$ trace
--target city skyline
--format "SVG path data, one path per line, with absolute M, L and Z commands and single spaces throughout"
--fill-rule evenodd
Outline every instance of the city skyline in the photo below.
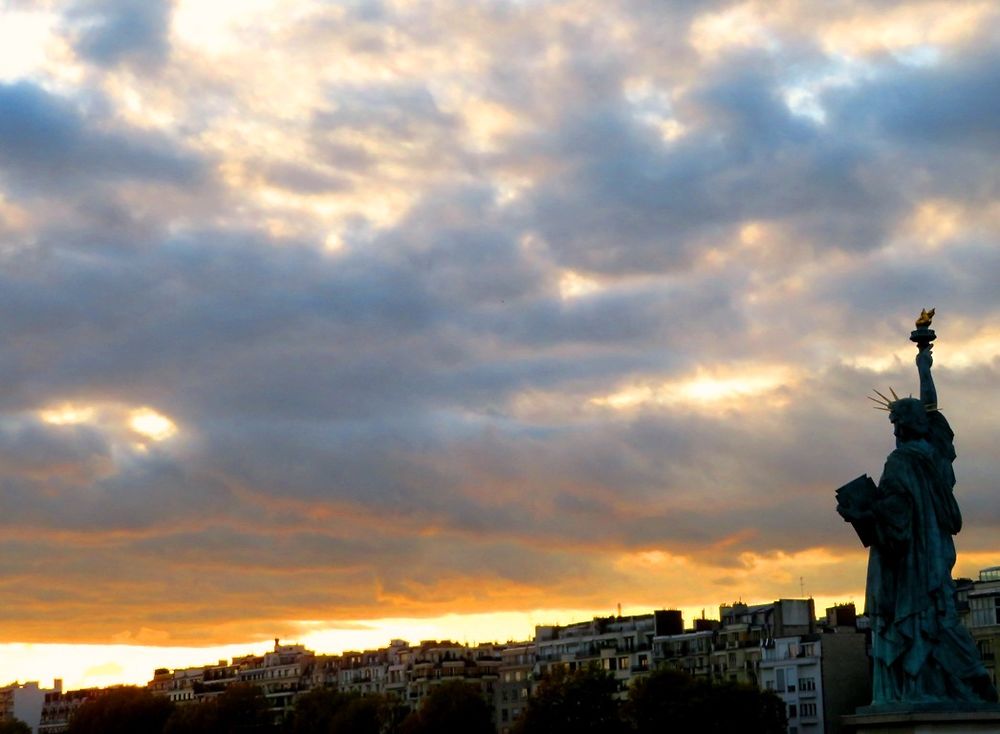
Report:
M 45 686 L 58 680 L 63 691 L 130 685 L 147 686 L 157 669 L 177 670 L 210 666 L 250 656 L 260 656 L 275 649 L 279 642 L 283 645 L 301 646 L 322 656 L 382 650 L 399 640 L 415 645 L 427 642 L 451 643 L 470 646 L 534 643 L 539 627 L 581 625 L 596 619 L 627 619 L 652 615 L 653 609 L 622 609 L 603 615 L 565 609 L 558 612 L 532 611 L 528 616 L 537 620 L 531 629 L 522 629 L 523 619 L 520 614 L 449 615 L 443 619 L 420 620 L 380 620 L 374 624 L 367 622 L 355 629 L 310 633 L 302 639 L 256 641 L 252 644 L 209 647 L 149 647 L 129 645 L 53 646 L 49 654 L 33 656 L 30 645 L 15 651 L 11 645 L 0 645 L 0 652 L 6 660 L 5 669 L 32 670 L 43 674 L 24 676 L 15 682 L 38 682 Z M 687 633 L 693 630 L 697 620 L 720 621 L 719 606 L 680 610 Z M 477 634 L 484 628 L 499 630 L 500 634 L 491 639 L 470 638 L 469 633 Z M 743 603 L 751 607 L 766 607 L 777 601 L 759 602 L 737 599 L 724 606 Z M 63 668 L 53 668 L 53 661 L 67 651 L 70 658 L 62 657 Z M 816 605 L 819 620 L 826 603 L 810 598 Z M 81 662 L 71 654 L 81 648 L 86 653 Z M 106 657 L 106 662 L 95 662 L 94 655 Z M 830 602 L 831 607 L 855 602 Z
M 76 660 L 81 680 L 120 675 L 159 650 L 166 660 L 290 639 L 330 650 L 389 630 L 461 630 L 472 640 L 615 609 L 714 609 L 723 602 L 815 596 L 818 605 L 863 600 L 866 554 L 835 510 L 834 489 L 865 472 L 877 478 L 893 440 L 891 426 L 864 398 L 872 389 L 917 392 L 914 346 L 906 339 L 921 308 L 937 306 L 934 368 L 940 406 L 957 434 L 956 495 L 964 515 L 956 576 L 1000 564 L 995 439 L 1000 407 L 999 6 L 988 2 L 649 2 L 380 0 L 15 0 L 0 11 L 0 683 Z

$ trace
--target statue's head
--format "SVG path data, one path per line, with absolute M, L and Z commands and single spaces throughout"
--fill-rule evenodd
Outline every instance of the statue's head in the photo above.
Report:
M 898 399 L 889 403 L 889 417 L 895 428 L 894 432 L 897 438 L 904 441 L 919 438 L 926 436 L 929 430 L 929 422 L 925 405 L 919 399 L 910 397 Z

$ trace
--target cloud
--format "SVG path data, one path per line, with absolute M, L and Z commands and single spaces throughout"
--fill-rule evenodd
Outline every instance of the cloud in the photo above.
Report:
M 9 421 L 0 428 L 0 462 L 4 476 L 12 479 L 17 476 L 39 480 L 82 482 L 96 480 L 108 471 L 111 463 L 110 446 L 100 433 L 85 426 L 52 426 L 30 419 Z
M 177 149 L 163 136 L 125 128 L 117 130 L 105 123 L 97 124 L 94 118 L 100 111 L 86 114 L 71 99 L 50 93 L 30 81 L 0 85 L 0 166 L 9 189 L 53 192 L 73 189 L 87 181 L 143 180 L 178 185 L 195 183 L 204 173 L 204 168 L 196 156 Z
M 863 552 L 833 509 L 833 489 L 864 471 L 875 476 L 893 443 L 889 426 L 863 400 L 873 386 L 915 390 L 909 329 L 921 306 L 939 306 L 937 365 L 941 402 L 959 437 L 959 494 L 969 525 L 958 540 L 967 566 L 997 553 L 991 434 L 1000 354 L 995 141 L 988 129 L 992 58 L 975 31 L 949 34 L 920 65 L 873 47 L 829 50 L 844 14 L 814 5 L 628 4 L 592 15 L 576 4 L 472 6 L 441 1 L 426 13 L 387 3 L 338 7 L 305 2 L 212 10 L 218 44 L 193 33 L 198 8 L 104 3 L 77 6 L 67 38 L 88 65 L 54 54 L 41 76 L 0 86 L 0 582 L 2 639 L 221 643 L 297 633 L 305 620 L 344 624 L 377 617 L 626 605 L 667 606 L 796 595 L 804 574 L 813 593 L 848 596 L 861 588 Z M 136 430 L 135 415 L 157 416 L 170 431 Z
M 996 130 L 986 122 L 998 112 L 996 95 L 989 93 L 997 84 L 997 60 L 995 54 L 979 50 L 949 58 L 932 67 L 910 67 L 900 64 L 883 76 L 858 89 L 838 91 L 829 95 L 828 103 L 840 126 L 851 123 L 864 129 L 870 134 L 932 149 L 940 146 L 981 149 L 996 144 Z
M 347 184 L 344 180 L 331 173 L 291 163 L 267 163 L 265 167 L 265 177 L 268 183 L 278 187 L 284 188 L 303 193 L 322 193 L 334 191 L 344 188 Z
M 124 63 L 131 63 L 143 67 L 157 67 L 166 61 L 170 52 L 169 32 L 172 0 L 81 0 L 73 5 L 68 13 L 75 51 L 86 60 L 100 66 L 112 67 Z

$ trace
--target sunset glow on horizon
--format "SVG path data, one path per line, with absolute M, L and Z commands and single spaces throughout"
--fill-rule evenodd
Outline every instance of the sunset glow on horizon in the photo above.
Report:
M 186 667 L 267 649 L 276 637 L 326 653 L 439 637 L 479 642 L 531 637 L 533 626 L 668 608 L 715 618 L 720 604 L 812 596 L 822 608 L 850 600 L 863 607 L 866 552 L 835 510 L 834 489 L 865 472 L 876 478 L 894 441 L 890 424 L 864 398 L 874 389 L 910 394 L 918 389 L 910 332 L 921 309 L 936 306 L 934 364 L 940 406 L 956 432 L 956 492 L 964 517 L 956 576 L 1000 565 L 997 434 L 1000 417 L 1000 140 L 996 118 L 1000 71 L 1000 5 L 977 0 L 826 3 L 819 0 L 593 4 L 584 0 L 211 0 L 13 0 L 0 13 L 0 681 L 63 678 L 67 687 L 146 682 L 155 667 Z

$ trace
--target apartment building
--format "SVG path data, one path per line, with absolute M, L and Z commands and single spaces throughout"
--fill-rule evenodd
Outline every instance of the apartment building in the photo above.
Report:
M 334 655 L 314 655 L 311 664 L 306 666 L 306 671 L 303 677 L 304 682 L 310 690 L 316 688 L 334 689 L 338 687 L 338 679 L 340 660 L 340 656 Z
M 223 664 L 210 670 L 213 675 L 203 677 L 201 695 L 217 695 L 229 685 L 237 682 L 256 685 L 267 699 L 269 709 L 275 721 L 279 721 L 292 710 L 296 696 L 309 689 L 315 654 L 302 645 L 292 644 L 281 644 L 279 639 L 274 639 L 274 649 L 261 656 L 249 656 L 234 659 L 231 665 Z
M 390 662 L 393 658 L 392 650 L 400 641 L 394 641 L 392 646 L 388 649 L 370 650 L 362 652 L 352 651 L 344 652 L 340 657 L 340 662 L 338 672 L 338 689 L 345 692 L 365 695 L 382 693 L 386 692 L 386 687 Z
M 813 599 L 780 599 L 767 604 L 749 605 L 741 602 L 720 606 L 720 621 L 696 620 L 695 628 L 676 634 L 658 635 L 652 640 L 655 665 L 679 670 L 693 676 L 720 682 L 742 683 L 773 691 L 786 703 L 789 720 L 789 734 L 836 734 L 839 730 L 839 717 L 870 701 L 871 685 L 865 632 L 852 604 L 828 608 L 825 621 L 816 623 Z
M 477 686 L 492 710 L 496 711 L 497 684 L 500 679 L 502 645 L 484 644 L 473 646 L 447 641 L 426 640 L 414 646 L 399 639 L 392 640 L 388 648 L 362 652 L 344 652 L 339 659 L 337 674 L 337 688 L 341 691 L 363 695 L 384 694 L 393 697 L 410 709 L 418 708 L 435 687 L 446 681 L 462 681 Z
M 968 612 L 963 619 L 977 645 L 984 664 L 995 686 L 997 685 L 996 659 L 1000 652 L 1000 566 L 995 566 L 980 571 L 978 579 L 971 582 L 965 591 Z
M 534 641 L 508 643 L 500 652 L 499 676 L 495 698 L 495 720 L 499 734 L 510 734 L 513 724 L 521 715 L 534 691 L 534 672 L 536 661 L 536 649 Z
M 197 666 L 174 670 L 170 673 L 168 680 L 164 674 L 156 675 L 160 671 L 154 672 L 152 684 L 147 684 L 147 688 L 166 696 L 175 704 L 183 704 L 195 702 L 197 695 L 196 688 L 200 686 L 204 680 L 205 666 Z
M 768 641 L 763 647 L 759 673 L 761 688 L 775 692 L 785 702 L 788 718 L 788 734 L 840 734 L 840 716 L 854 713 L 856 708 L 871 701 L 871 683 L 866 634 L 858 627 L 854 604 L 828 608 L 826 620 L 815 633 L 779 636 Z
M 239 683 L 251 684 L 259 688 L 268 701 L 268 707 L 276 721 L 280 721 L 292 708 L 298 694 L 318 685 L 329 685 L 331 674 L 329 656 L 322 656 L 322 664 L 317 670 L 315 654 L 301 645 L 283 645 L 275 638 L 274 649 L 261 655 L 247 655 L 234 658 L 230 661 L 219 660 L 217 664 L 170 670 L 164 668 L 156 669 L 153 677 L 147 684 L 147 689 L 156 694 L 165 696 L 178 705 L 198 704 L 219 696 L 230 686 Z
M 59 678 L 54 681 L 53 689 L 43 689 L 37 681 L 22 683 L 15 682 L 0 688 L 0 722 L 18 720 L 27 724 L 31 729 L 33 734 L 38 734 L 40 720 L 46 694 L 62 691 L 62 682 Z
M 77 709 L 85 703 L 124 687 L 119 685 L 105 688 L 90 688 L 67 691 L 55 690 L 44 694 L 44 700 L 38 724 L 38 734 L 64 734 L 68 732 L 70 719 Z
M 719 624 L 713 626 L 703 625 L 701 629 L 696 628 L 692 630 L 675 634 L 654 636 L 654 662 L 657 667 L 662 666 L 683 672 L 693 677 L 712 679 L 713 675 L 712 658 Z
M 609 672 L 618 682 L 618 698 L 625 699 L 631 682 L 637 677 L 648 674 L 653 667 L 653 641 L 658 632 L 667 633 L 682 625 L 680 613 L 674 610 L 659 610 L 650 614 L 627 616 L 596 617 L 590 621 L 561 626 L 537 626 L 535 633 L 536 662 L 535 667 L 536 675 L 544 675 L 559 669 L 573 671 L 594 666 Z

